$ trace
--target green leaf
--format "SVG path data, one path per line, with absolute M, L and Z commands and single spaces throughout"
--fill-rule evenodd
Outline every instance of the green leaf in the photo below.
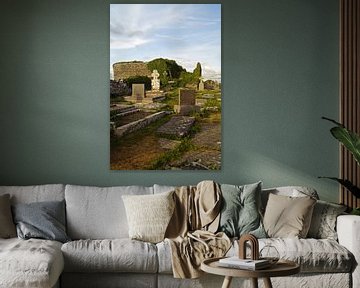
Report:
M 360 136 L 355 133 L 351 131 L 350 131 L 344 127 L 342 127 L 336 126 L 338 127 L 334 127 L 330 130 L 333 136 L 343 144 L 353 155 L 355 159 L 358 163 L 360 166 Z
M 345 126 L 340 123 L 332 119 L 326 117 L 322 117 L 322 119 L 329 121 L 341 127 L 343 127 Z
M 324 119 L 333 123 L 337 125 L 337 127 L 334 127 L 330 130 L 332 135 L 346 147 L 352 154 L 359 165 L 360 165 L 360 136 L 354 132 L 349 130 L 342 124 L 332 119 L 324 117 L 321 118 Z
M 360 208 L 355 208 L 349 213 L 352 215 L 356 215 L 360 216 Z
M 336 181 L 339 183 L 352 193 L 356 198 L 360 198 L 360 188 L 354 185 L 351 181 L 344 179 L 342 179 L 334 177 L 317 177 L 320 178 L 324 178 L 329 179 L 335 181 Z

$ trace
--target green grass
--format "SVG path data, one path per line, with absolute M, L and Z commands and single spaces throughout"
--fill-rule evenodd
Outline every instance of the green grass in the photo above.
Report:
M 167 165 L 172 161 L 180 159 L 184 153 L 194 148 L 194 146 L 191 142 L 190 138 L 184 138 L 181 142 L 181 143 L 177 145 L 174 149 L 165 153 L 155 161 L 154 162 L 149 169 L 152 170 L 161 170 L 165 169 L 166 165 Z
M 155 133 L 157 129 L 157 128 L 166 123 L 170 119 L 171 115 L 164 116 L 166 117 L 161 118 L 147 126 L 143 128 L 126 135 L 122 137 L 117 137 L 115 136 L 111 138 L 111 147 L 115 147 L 116 146 L 124 144 L 122 143 L 130 144 L 139 142 L 144 136 Z

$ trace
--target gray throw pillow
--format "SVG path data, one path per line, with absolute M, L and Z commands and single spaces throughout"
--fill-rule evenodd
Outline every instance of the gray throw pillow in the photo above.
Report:
M 20 238 L 25 239 L 36 238 L 59 241 L 64 243 L 70 240 L 65 231 L 65 201 L 49 201 L 47 202 L 36 202 L 28 204 L 15 204 L 13 207 L 13 213 L 19 239 Z
M 313 212 L 312 217 L 310 228 L 308 234 L 308 238 L 323 239 L 328 239 L 337 240 L 336 221 L 337 217 L 345 212 L 347 208 L 346 206 L 333 203 L 326 202 L 324 201 L 318 200 L 315 205 Z
M 11 238 L 16 237 L 16 231 L 12 216 L 11 211 L 10 197 L 8 193 L 4 195 L 0 196 L 0 238 Z
M 235 185 L 221 184 L 222 200 L 222 207 L 220 217 L 219 231 L 225 232 L 230 237 L 239 237 L 244 234 L 252 234 L 258 238 L 265 238 L 266 234 L 262 224 L 260 213 L 261 181 L 257 183 L 240 186 Z

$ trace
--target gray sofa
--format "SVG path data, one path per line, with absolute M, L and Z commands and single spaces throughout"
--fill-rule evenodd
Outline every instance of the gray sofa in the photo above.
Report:
M 17 238 L 0 239 L 0 288 L 19 287 L 107 287 L 168 287 L 221 287 L 223 277 L 207 274 L 197 279 L 176 279 L 172 278 L 171 251 L 166 241 L 155 244 L 128 239 L 128 228 L 122 195 L 134 194 L 138 195 L 159 193 L 169 191 L 175 187 L 155 185 L 151 187 L 135 186 L 109 187 L 105 188 L 57 184 L 55 185 L 21 186 L 0 186 L 0 195 L 10 194 L 12 203 L 25 203 L 45 201 L 59 201 L 65 199 L 66 207 L 67 235 L 73 240 L 64 244 L 54 241 L 36 239 L 22 240 Z M 360 260 L 360 216 L 342 215 L 337 218 L 338 241 L 327 239 L 308 239 L 274 238 L 260 239 L 260 247 L 270 244 L 276 247 L 281 257 L 297 261 L 301 266 L 301 273 L 290 277 L 272 278 L 273 287 L 360 287 L 360 271 L 356 263 Z M 263 190 L 263 200 L 266 205 L 266 196 L 270 191 L 284 195 L 292 195 L 292 187 Z M 233 279 L 233 287 L 241 284 L 246 287 L 251 283 L 244 279 Z M 233 245 L 227 255 L 237 255 L 237 241 Z M 259 281 L 261 287 L 263 281 Z

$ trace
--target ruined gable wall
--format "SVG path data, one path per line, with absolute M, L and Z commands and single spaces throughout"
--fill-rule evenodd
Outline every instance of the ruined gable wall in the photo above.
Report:
M 121 79 L 124 79 L 135 76 L 146 76 L 151 77 L 151 71 L 147 68 L 147 64 L 144 62 L 120 62 L 113 64 L 114 78 L 115 82 Z

